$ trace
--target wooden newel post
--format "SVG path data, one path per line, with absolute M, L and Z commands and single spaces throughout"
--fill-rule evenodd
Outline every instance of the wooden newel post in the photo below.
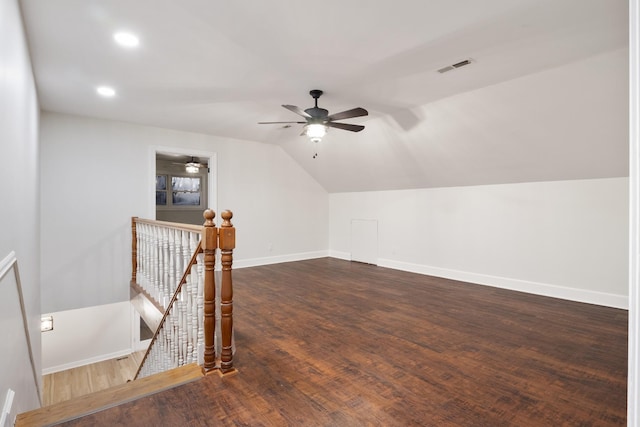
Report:
M 132 235 L 132 269 L 131 284 L 137 283 L 137 234 L 136 225 L 137 217 L 132 217 L 131 223 Z
M 213 221 L 215 214 L 214 210 L 207 209 L 203 215 L 205 219 L 202 231 L 202 247 L 204 254 L 204 368 L 206 372 L 216 368 L 216 359 L 214 339 L 215 329 L 215 257 L 217 246 L 217 229 Z
M 232 340 L 233 334 L 233 295 L 232 276 L 233 250 L 235 247 L 235 229 L 230 221 L 233 216 L 232 211 L 226 210 L 221 214 L 223 221 L 219 231 L 219 246 L 221 250 L 222 279 L 221 284 L 221 332 L 222 338 L 221 361 L 221 371 L 223 374 L 235 371 L 233 364 L 233 344 Z

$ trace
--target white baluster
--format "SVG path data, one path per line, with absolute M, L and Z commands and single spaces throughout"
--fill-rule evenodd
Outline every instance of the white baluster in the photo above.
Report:
M 136 281 L 139 283 L 141 279 L 142 264 L 142 241 L 141 228 L 141 224 L 136 223 L 136 247 L 137 251 L 136 256 Z
M 141 275 L 142 279 L 140 284 L 146 291 L 148 288 L 148 271 L 147 267 L 148 263 L 148 243 L 147 224 L 142 224 L 141 235 L 142 242 L 141 246 L 142 248 L 141 253 L 142 261 L 140 266 L 141 270 Z
M 163 300 L 160 302 L 165 309 L 167 308 L 168 298 L 171 298 L 171 294 L 169 294 L 169 236 L 168 238 L 169 229 L 163 227 L 161 237 L 162 250 L 161 248 L 162 260 L 159 266 L 161 270 L 161 284 L 163 296 Z
M 187 338 L 187 346 L 192 345 L 195 337 L 193 333 L 193 311 L 194 307 L 192 299 L 192 292 L 194 285 L 194 280 L 197 280 L 197 268 L 193 266 L 188 280 L 186 289 L 183 288 L 183 292 L 185 293 L 186 311 L 185 315 L 186 317 L 185 331 Z M 191 350 L 187 349 L 188 358 L 187 363 L 192 363 L 191 353 L 190 355 Z
M 199 233 L 193 232 L 189 232 L 190 253 L 191 256 L 196 250 L 199 242 Z
M 151 249 L 150 240 L 150 227 L 147 223 L 144 226 L 144 261 L 143 265 L 144 271 L 143 275 L 144 277 L 144 289 L 151 295 L 150 287 L 151 283 L 150 270 L 150 253 Z
M 190 315 L 191 321 L 190 320 L 191 336 L 191 344 L 192 362 L 197 362 L 198 355 L 197 352 L 198 330 L 198 315 L 197 296 L 197 292 L 199 279 L 198 268 L 193 268 L 195 275 L 189 290 L 191 307 Z
M 202 253 L 197 255 L 197 264 L 198 276 L 196 304 L 197 306 L 197 343 L 196 347 L 197 355 L 197 362 L 200 366 L 204 364 L 204 311 L 203 307 L 204 303 L 204 256 Z
M 176 251 L 174 255 L 175 262 L 176 266 L 175 278 L 172 286 L 177 286 L 181 279 L 183 273 L 186 266 L 183 261 L 183 255 L 182 257 L 183 249 L 183 235 L 185 232 L 181 230 L 176 230 Z
M 190 330 L 189 327 L 188 296 L 188 288 L 183 294 L 184 297 L 182 302 L 183 310 L 182 318 L 183 320 L 183 344 L 182 342 L 184 364 L 188 363 L 188 343 L 190 338 L 189 335 Z
M 181 345 L 182 334 L 181 321 L 182 318 L 181 313 L 181 305 L 179 299 L 175 303 L 175 321 L 176 327 L 175 340 L 176 362 L 177 366 L 181 366 L 182 362 Z
M 146 266 L 146 249 L 147 251 L 146 242 L 146 224 L 142 224 L 137 228 L 141 231 L 139 233 L 140 239 L 140 244 L 138 252 L 139 256 L 139 263 L 138 267 L 140 272 L 138 276 L 138 281 L 141 287 L 146 290 L 147 277 Z
M 163 297 L 161 280 L 161 273 L 162 261 L 161 257 L 162 253 L 161 240 L 162 228 L 158 226 L 159 227 L 155 227 L 154 240 L 154 253 L 155 257 L 154 262 L 154 281 L 156 289 L 156 301 L 162 304 Z
M 157 233 L 157 227 L 154 226 L 150 228 L 150 261 L 149 268 L 150 272 L 151 288 L 150 292 L 153 298 L 157 300 L 158 296 L 157 268 L 157 241 L 156 237 Z
M 189 231 L 183 231 L 182 234 L 182 271 L 180 271 L 180 275 L 184 274 L 184 272 L 187 268 L 191 259 L 191 255 L 193 252 L 190 247 L 189 242 Z
M 172 283 L 178 283 L 178 279 L 176 279 L 177 272 L 176 271 L 176 235 L 177 231 L 174 229 L 170 229 L 168 234 L 169 264 L 169 275 L 168 286 L 173 287 Z
M 171 350 L 172 355 L 171 366 L 176 368 L 178 365 L 178 323 L 177 314 L 178 308 L 176 304 L 172 309 L 172 319 L 171 317 L 172 323 L 171 346 L 172 352 Z
M 186 319 L 186 313 L 185 296 L 184 292 L 181 292 L 180 300 L 178 303 L 180 307 L 179 328 L 179 339 L 180 361 L 180 366 L 186 365 L 186 344 L 188 337 L 187 338 Z
M 149 295 L 153 296 L 153 292 L 152 285 L 153 287 L 152 268 L 152 229 L 151 225 L 147 225 L 146 230 L 147 233 L 145 237 L 146 243 L 146 247 L 145 260 L 146 258 L 145 267 L 146 285 L 146 289 Z

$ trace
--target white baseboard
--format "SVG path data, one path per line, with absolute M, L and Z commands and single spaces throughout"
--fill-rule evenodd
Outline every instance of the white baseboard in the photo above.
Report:
M 102 355 L 61 365 L 50 367 L 42 370 L 42 375 L 45 375 L 79 367 L 112 359 L 130 355 L 132 352 L 132 348 L 127 348 L 119 351 L 108 354 Z
M 313 252 L 307 252 L 267 257 L 248 259 L 234 261 L 233 268 L 243 268 L 280 263 L 327 257 L 329 256 L 329 251 L 315 251 Z
M 555 285 L 502 277 L 448 269 L 387 259 L 378 259 L 378 266 L 461 281 L 539 295 L 580 302 L 623 309 L 628 309 L 629 303 L 627 296 L 566 287 Z
M 344 252 L 331 250 L 329 252 L 329 256 L 335 258 L 344 260 L 351 261 L 351 253 L 347 252 Z
M 442 268 L 387 259 L 378 259 L 378 266 L 427 275 L 462 281 L 470 283 L 523 292 L 562 299 L 622 309 L 628 309 L 629 303 L 627 296 L 567 287 L 504 277 Z M 330 257 L 350 261 L 352 255 L 348 252 L 329 250 L 272 257 L 244 260 L 234 263 L 234 268 L 240 268 L 325 257 Z

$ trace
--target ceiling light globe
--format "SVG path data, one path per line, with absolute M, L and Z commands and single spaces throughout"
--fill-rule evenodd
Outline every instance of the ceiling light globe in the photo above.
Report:
M 327 131 L 326 125 L 321 124 L 310 124 L 306 126 L 306 134 L 312 142 L 320 142 L 325 135 Z

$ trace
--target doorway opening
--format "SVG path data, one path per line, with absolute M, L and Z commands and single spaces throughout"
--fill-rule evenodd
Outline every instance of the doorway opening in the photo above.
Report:
M 151 160 L 153 173 L 151 181 L 153 189 L 150 193 L 149 217 L 157 220 L 198 225 L 202 225 L 204 221 L 203 213 L 206 208 L 217 210 L 217 180 L 216 153 L 188 149 L 156 147 L 153 150 Z

